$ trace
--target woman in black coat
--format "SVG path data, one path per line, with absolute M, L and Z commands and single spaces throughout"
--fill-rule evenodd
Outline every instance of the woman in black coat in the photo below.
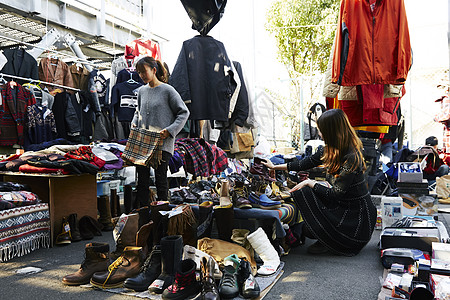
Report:
M 336 254 L 351 256 L 355 255 L 370 241 L 376 221 L 376 209 L 371 199 L 367 181 L 364 176 L 365 165 L 362 153 L 362 144 L 344 112 L 339 109 L 331 109 L 321 115 L 317 123 L 320 134 L 324 141 L 326 147 L 320 147 L 316 153 L 311 156 L 285 164 L 274 166 L 268 159 L 264 164 L 269 168 L 277 170 L 302 171 L 321 165 L 327 167 L 327 182 L 321 182 L 308 179 L 303 181 L 290 190 L 304 220 L 303 232 L 304 236 L 318 240 L 314 244 L 308 247 L 308 252 L 315 254 L 324 253 L 331 251 Z

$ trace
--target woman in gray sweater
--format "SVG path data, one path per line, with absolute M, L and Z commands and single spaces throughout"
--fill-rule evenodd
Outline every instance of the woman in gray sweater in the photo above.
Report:
M 175 137 L 184 126 L 189 116 L 189 111 L 177 91 L 171 86 L 167 84 L 168 78 L 167 71 L 161 62 L 151 57 L 144 57 L 137 62 L 136 69 L 139 75 L 146 84 L 138 91 L 138 105 L 132 121 L 132 127 L 144 128 L 153 131 L 159 131 L 163 140 L 162 153 L 162 160 L 159 166 L 155 170 L 155 181 L 157 192 L 158 201 L 166 201 L 168 194 L 167 169 L 170 159 L 173 154 Z M 149 196 L 150 174 L 148 167 L 141 166 L 137 166 L 137 197 L 141 207 L 149 205 Z

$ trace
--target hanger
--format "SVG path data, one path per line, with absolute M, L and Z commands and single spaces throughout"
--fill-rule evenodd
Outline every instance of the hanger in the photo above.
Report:
M 43 89 L 40 87 L 41 82 L 40 80 L 36 81 L 35 80 L 31 80 L 30 83 L 30 85 L 32 85 L 37 88 L 41 90 Z
M 0 78 L 0 84 L 5 84 L 8 82 L 4 79 L 3 75 L 3 73 Z
M 130 79 L 126 81 L 128 82 L 126 83 L 133 84 L 137 83 L 132 77 L 133 73 L 129 70 L 127 68 L 127 72 L 128 71 L 130 75 Z
M 52 54 L 49 53 L 48 57 L 49 59 L 53 59 L 58 61 L 59 59 L 56 55 Z M 50 65 L 56 66 L 59 64 L 51 63 L 50 61 Z

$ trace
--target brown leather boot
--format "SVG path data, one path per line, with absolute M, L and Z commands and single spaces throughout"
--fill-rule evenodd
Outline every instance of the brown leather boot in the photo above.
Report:
M 126 222 L 116 242 L 116 246 L 115 251 L 111 252 L 110 257 L 111 261 L 116 260 L 122 253 L 125 247 L 130 246 L 136 246 L 136 236 L 138 229 L 139 215 L 136 213 L 133 214 L 129 214 Z
M 138 247 L 142 247 L 145 258 L 147 256 L 149 247 L 151 247 L 154 245 L 150 245 L 149 246 L 148 241 L 153 238 L 150 236 L 152 232 L 153 226 L 153 221 L 150 221 L 146 224 L 142 225 L 136 235 L 136 246 Z
M 107 271 L 94 273 L 90 281 L 91 285 L 101 288 L 117 288 L 122 287 L 124 282 L 126 278 L 134 277 L 138 275 L 142 266 L 144 262 L 145 258 L 142 252 L 142 247 L 125 247 L 122 255 L 109 266 Z
M 115 228 L 114 227 L 111 221 L 112 218 L 111 213 L 109 196 L 107 195 L 104 195 L 97 197 L 97 208 L 99 213 L 99 217 L 98 221 L 103 225 L 103 231 L 111 231 Z
M 107 271 L 109 262 L 109 243 L 94 243 L 96 242 L 86 244 L 85 249 L 85 258 L 77 272 L 64 276 L 62 280 L 63 284 L 72 286 L 85 284 L 89 283 L 92 276 L 95 272 Z

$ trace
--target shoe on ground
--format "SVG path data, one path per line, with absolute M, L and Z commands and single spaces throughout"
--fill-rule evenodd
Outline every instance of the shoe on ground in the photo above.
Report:
M 104 272 L 108 270 L 109 258 L 109 243 L 92 243 L 86 244 L 85 249 L 85 258 L 77 272 L 64 276 L 62 280 L 63 284 L 71 286 L 76 286 L 90 283 L 90 280 L 94 273 L 99 272 Z
M 62 223 L 62 228 L 61 233 L 57 235 L 55 243 L 57 245 L 62 246 L 66 245 L 71 244 L 71 232 L 69 223 L 66 217 L 64 217 Z
M 251 299 L 259 297 L 260 293 L 260 288 L 254 276 L 253 276 L 250 264 L 246 259 L 241 259 L 239 268 L 238 273 L 238 279 L 240 290 L 241 295 L 246 299 Z
M 174 283 L 164 290 L 162 294 L 162 299 L 167 300 L 178 300 L 189 299 L 198 295 L 201 289 L 199 282 L 197 283 L 195 269 L 196 271 L 196 263 L 191 259 L 186 259 L 181 261 L 180 268 L 176 273 Z
M 224 266 L 222 278 L 219 285 L 219 294 L 222 299 L 233 299 L 239 295 L 239 288 L 237 274 L 238 276 L 238 270 L 240 265 L 240 261 L 236 254 L 232 254 L 224 259 Z

